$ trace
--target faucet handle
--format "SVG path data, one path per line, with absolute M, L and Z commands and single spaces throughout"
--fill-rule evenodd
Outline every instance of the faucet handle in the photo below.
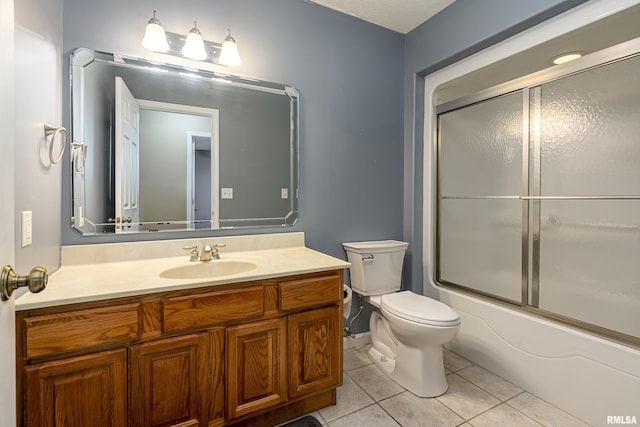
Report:
M 224 247 L 227 245 L 225 244 L 212 244 L 211 246 L 213 247 L 211 253 L 212 259 L 220 259 L 220 257 L 219 252 L 217 248 Z
M 200 255 L 198 250 L 198 246 L 196 245 L 192 245 L 190 246 L 184 246 L 183 249 L 186 250 L 191 250 L 190 255 L 190 260 L 191 262 L 198 261 Z

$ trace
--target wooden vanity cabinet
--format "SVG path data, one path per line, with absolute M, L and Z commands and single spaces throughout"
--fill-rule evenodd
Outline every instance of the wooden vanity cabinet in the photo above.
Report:
M 176 425 L 198 425 L 206 416 L 209 378 L 208 357 L 223 357 L 223 355 L 208 355 L 207 337 L 206 333 L 183 336 L 134 345 L 129 348 L 129 406 L 130 410 L 129 427 Z
M 126 298 L 17 312 L 18 426 L 178 426 L 275 425 L 335 403 L 337 387 L 342 384 L 342 270 L 311 274 Z
M 286 398 L 287 370 L 286 355 L 287 341 L 286 318 L 278 318 L 259 322 L 231 327 L 227 329 L 227 370 L 228 414 L 229 418 L 235 418 L 285 402 Z
M 288 321 L 289 352 L 288 356 L 289 368 L 289 385 L 288 394 L 289 398 L 295 398 L 336 386 L 342 382 L 342 330 L 340 321 L 342 317 L 338 307 L 334 306 L 321 309 L 308 311 L 290 315 Z
M 99 427 L 122 427 L 127 426 L 126 400 L 127 392 L 127 382 L 126 351 L 121 349 L 37 364 L 25 368 L 24 405 L 24 425 L 30 427 L 46 427 L 55 426 L 78 427 L 92 426 Z

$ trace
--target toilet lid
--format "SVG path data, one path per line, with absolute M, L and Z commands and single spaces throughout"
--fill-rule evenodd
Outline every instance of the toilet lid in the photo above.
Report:
M 437 326 L 454 326 L 460 323 L 458 314 L 448 306 L 439 301 L 408 291 L 404 291 L 395 293 L 383 295 L 381 299 L 381 306 L 382 310 L 407 320 L 423 324 Z

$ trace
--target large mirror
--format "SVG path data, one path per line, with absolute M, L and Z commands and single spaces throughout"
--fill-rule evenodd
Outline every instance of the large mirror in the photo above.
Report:
M 72 144 L 73 228 L 84 235 L 234 228 L 292 226 L 297 219 L 298 165 L 298 93 L 292 86 L 150 62 L 86 49 L 77 49 L 71 54 Z

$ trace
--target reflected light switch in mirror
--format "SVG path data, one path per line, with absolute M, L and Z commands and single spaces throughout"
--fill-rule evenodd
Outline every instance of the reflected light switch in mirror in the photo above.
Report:
M 233 188 L 221 188 L 221 199 L 233 199 Z

